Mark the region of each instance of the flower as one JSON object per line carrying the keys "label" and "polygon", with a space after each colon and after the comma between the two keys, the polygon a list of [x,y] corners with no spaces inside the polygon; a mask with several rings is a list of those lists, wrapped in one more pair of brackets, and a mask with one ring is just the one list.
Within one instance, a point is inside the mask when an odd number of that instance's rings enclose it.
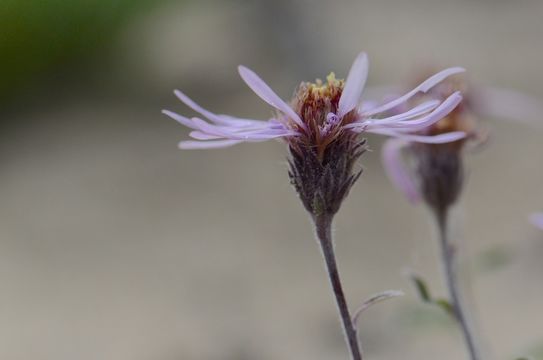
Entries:
{"label": "flower", "polygon": [[[168,110],[163,110],[164,114],[193,130],[189,135],[195,140],[180,142],[179,147],[183,149],[208,149],[225,147],[244,142],[258,142],[281,138],[292,144],[299,143],[324,148],[340,134],[346,132],[358,133],[365,132],[381,134],[419,142],[436,143],[450,142],[462,138],[465,134],[458,132],[435,136],[420,136],[417,132],[434,123],[451,111],[461,100],[460,92],[455,92],[443,101],[429,100],[405,112],[384,118],[380,115],[393,108],[403,104],[419,93],[425,93],[449,76],[465,70],[458,67],[450,68],[435,74],[403,96],[381,106],[370,108],[359,102],[368,75],[368,60],[365,53],[360,53],[353,64],[346,81],[338,80],[331,73],[326,84],[319,81],[315,83],[302,83],[291,105],[282,100],[257,74],[242,65],[238,69],[243,80],[259,97],[277,110],[276,116],[266,121],[241,118],[213,113],[203,108],[179,90],[175,90],[175,95],[185,104],[202,115],[207,121],[199,117],[188,118]],[[313,103],[304,105],[301,101],[305,99]]]}
{"label": "flower", "polygon": [[[383,146],[382,158],[386,173],[394,185],[403,192],[408,199],[413,204],[423,200],[433,209],[442,212],[455,203],[462,189],[463,177],[462,151],[468,141],[475,143],[480,143],[486,138],[477,127],[475,119],[470,110],[471,98],[467,95],[459,105],[440,120],[420,131],[420,135],[433,136],[455,132],[464,132],[467,137],[446,143],[434,144],[415,143],[404,139],[390,139]],[[426,94],[415,97],[410,100],[414,106],[418,103],[427,101],[427,97],[435,99],[445,99],[458,91],[466,92],[466,83],[462,78],[450,77],[433,88]],[[410,167],[403,155],[408,155],[416,163]]]}
{"label": "flower", "polygon": [[459,92],[454,92],[442,100],[428,99],[400,113],[387,116],[387,112],[407,103],[410,99],[428,91],[450,76],[465,71],[458,67],[446,69],[432,76],[401,97],[376,107],[372,102],[361,103],[360,99],[368,74],[368,59],[366,53],[360,53],[355,60],[345,81],[336,79],[332,72],[324,81],[318,80],[314,83],[302,82],[289,105],[284,101],[254,72],[243,66],[238,66],[239,73],[248,86],[262,99],[277,110],[275,116],[268,120],[247,119],[212,113],[200,106],[179,90],[175,91],[176,96],[186,105],[202,115],[206,120],[199,117],[189,118],[165,109],[163,113],[191,129],[190,135],[194,140],[180,142],[179,147],[183,149],[202,149],[221,148],[244,142],[258,142],[281,138],[287,143],[291,155],[289,176],[305,207],[312,215],[335,214],[341,203],[360,174],[352,171],[357,158],[365,151],[365,140],[358,140],[358,135],[364,132],[380,134],[410,141],[437,144],[461,140],[466,134],[462,130],[436,134],[420,134],[421,130],[431,126],[448,114],[459,104],[462,98]]}

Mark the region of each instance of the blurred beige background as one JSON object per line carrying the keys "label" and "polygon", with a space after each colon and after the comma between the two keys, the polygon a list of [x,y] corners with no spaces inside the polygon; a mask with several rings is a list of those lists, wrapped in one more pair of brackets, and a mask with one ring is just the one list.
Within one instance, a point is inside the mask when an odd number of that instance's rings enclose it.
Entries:
{"label": "blurred beige background", "polygon": [[[277,142],[243,145],[219,151],[179,151],[176,142],[187,137],[187,130],[159,113],[162,108],[192,114],[171,93],[178,87],[212,111],[251,117],[267,117],[271,110],[240,81],[235,70],[240,62],[256,70],[285,99],[301,80],[311,80],[333,71],[343,78],[356,54],[363,49],[370,55],[370,86],[398,84],[408,80],[417,63],[426,62],[467,67],[472,83],[512,88],[543,99],[542,1],[441,0],[379,1],[217,1],[167,1],[144,7],[100,37],[102,44],[76,56],[55,61],[26,79],[2,101],[0,194],[0,359],[198,360],[348,359],[334,305],[310,223],[287,180],[284,145]],[[463,240],[463,270],[470,284],[473,307],[490,359],[511,359],[526,354],[543,360],[543,261],[543,234],[527,222],[529,213],[543,209],[542,129],[515,122],[484,119],[493,136],[484,151],[468,155],[469,180],[458,213],[458,232]],[[402,271],[409,266],[426,276],[434,293],[443,294],[428,215],[421,207],[411,207],[386,179],[379,161],[380,138],[369,138],[373,151],[361,158],[365,172],[338,216],[335,231],[338,260],[351,306],[375,293],[387,289],[404,289],[406,296],[372,308],[365,314],[360,328],[363,347],[368,359],[462,359],[466,356],[457,328],[437,309],[421,304]]]}

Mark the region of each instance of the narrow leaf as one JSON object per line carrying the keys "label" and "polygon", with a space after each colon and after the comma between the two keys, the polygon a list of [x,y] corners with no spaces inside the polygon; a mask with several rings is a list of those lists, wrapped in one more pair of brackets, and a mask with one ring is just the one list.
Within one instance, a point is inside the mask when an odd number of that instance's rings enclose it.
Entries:
{"label": "narrow leaf", "polygon": [[374,295],[368,299],[356,310],[352,319],[353,324],[356,326],[359,318],[362,312],[363,312],[373,305],[386,300],[397,297],[403,296],[405,294],[401,291],[395,290],[389,290]]}
{"label": "narrow leaf", "polygon": [[433,302],[430,292],[426,283],[424,279],[420,276],[414,273],[410,273],[409,275],[414,284],[418,294],[422,301],[430,303]]}
{"label": "narrow leaf", "polygon": [[434,303],[439,307],[444,310],[447,314],[456,319],[456,314],[452,305],[448,300],[444,299],[436,299],[432,302]]}

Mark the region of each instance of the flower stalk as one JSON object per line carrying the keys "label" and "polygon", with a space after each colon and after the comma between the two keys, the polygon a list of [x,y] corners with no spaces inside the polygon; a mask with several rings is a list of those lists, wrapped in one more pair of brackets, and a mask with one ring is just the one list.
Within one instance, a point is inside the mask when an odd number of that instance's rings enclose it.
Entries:
{"label": "flower stalk", "polygon": [[450,238],[450,234],[448,224],[448,210],[439,211],[435,210],[435,217],[438,233],[441,256],[441,261],[443,270],[443,274],[449,297],[449,301],[452,308],[454,317],[460,328],[471,360],[481,360],[481,354],[476,342],[474,334],[469,322],[466,310],[463,303],[461,292],[458,280],[456,265],[457,265],[456,253],[456,249]]}
{"label": "flower stalk", "polygon": [[352,320],[341,282],[335,257],[334,246],[332,236],[332,227],[333,215],[324,214],[315,216],[313,218],[317,240],[319,241],[326,266],[327,271],[339,313],[347,344],[349,348],[352,360],[362,360],[362,351],[358,339],[357,331],[355,325]]}
{"label": "flower stalk", "polygon": [[[485,139],[469,109],[473,102],[469,97],[446,116],[420,132],[426,135],[437,135],[454,131],[462,131],[467,134],[466,138],[442,144],[429,144],[415,143],[398,139],[388,140],[384,147],[383,160],[388,175],[396,187],[403,191],[410,202],[414,204],[423,201],[431,211],[435,219],[441,255],[440,260],[442,264],[444,279],[449,295],[449,302],[433,301],[422,281],[415,279],[418,288],[424,301],[440,305],[450,313],[458,324],[463,335],[471,360],[480,360],[481,356],[463,303],[456,271],[456,249],[450,237],[449,226],[450,209],[460,197],[464,181],[463,150],[468,142],[479,144]],[[435,87],[427,94],[413,100],[412,106],[424,100],[426,96],[442,99],[457,91],[465,91],[466,83],[460,79],[449,78]],[[410,169],[403,156],[408,155],[415,159],[415,167]]]}

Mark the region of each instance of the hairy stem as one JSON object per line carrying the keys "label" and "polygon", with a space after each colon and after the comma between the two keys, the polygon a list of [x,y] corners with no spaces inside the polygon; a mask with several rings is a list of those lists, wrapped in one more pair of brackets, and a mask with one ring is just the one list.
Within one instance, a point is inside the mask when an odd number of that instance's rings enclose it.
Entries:
{"label": "hairy stem", "polygon": [[342,287],[336,262],[331,231],[333,216],[329,215],[314,216],[314,221],[316,229],[316,235],[320,243],[332,289],[335,297],[346,339],[347,344],[351,354],[352,360],[362,360],[362,355],[357,336],[357,332],[350,315],[348,307]]}
{"label": "hairy stem", "polygon": [[455,318],[459,325],[463,335],[464,340],[468,350],[471,360],[481,360],[480,352],[476,344],[474,335],[467,318],[466,311],[463,304],[457,277],[456,266],[456,249],[449,238],[448,223],[448,211],[436,211],[436,218],[441,250],[441,259],[443,267],[445,280],[449,294],[451,306],[453,307]]}

